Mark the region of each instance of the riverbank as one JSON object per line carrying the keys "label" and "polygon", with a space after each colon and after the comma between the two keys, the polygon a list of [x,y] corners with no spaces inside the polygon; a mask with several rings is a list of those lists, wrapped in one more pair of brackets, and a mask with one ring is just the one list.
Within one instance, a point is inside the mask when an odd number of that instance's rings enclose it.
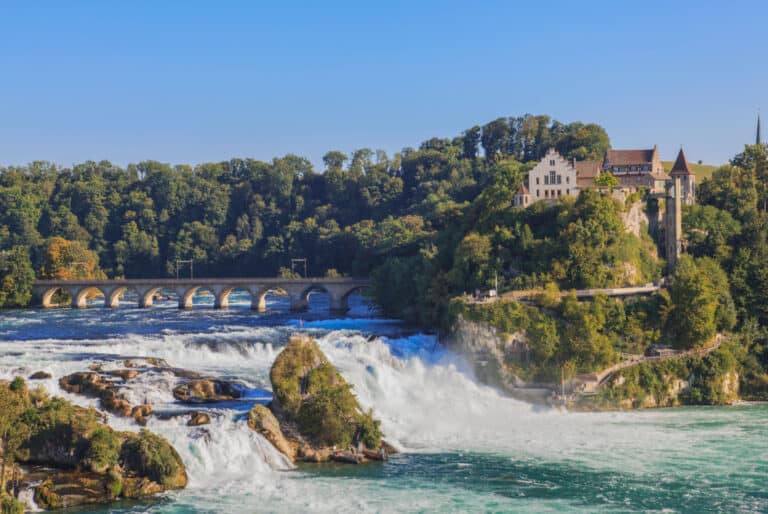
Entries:
{"label": "riverbank", "polygon": [[[459,299],[452,301],[452,325],[443,338],[447,346],[467,358],[479,380],[499,388],[514,398],[543,405],[564,406],[572,410],[594,411],[665,407],[685,405],[730,405],[739,400],[740,383],[739,342],[719,333],[703,346],[687,350],[667,350],[653,355],[620,353],[614,350],[601,368],[594,362],[585,370],[559,362],[554,356],[564,351],[562,345],[572,344],[573,331],[567,326],[574,321],[563,319],[563,313],[553,307],[562,300],[558,298],[549,306],[526,305],[513,300],[503,300],[489,304],[466,303]],[[595,321],[588,318],[576,318],[575,331],[582,331]],[[593,313],[594,303],[584,302],[579,308]],[[590,337],[605,338],[600,332],[593,332]]]}

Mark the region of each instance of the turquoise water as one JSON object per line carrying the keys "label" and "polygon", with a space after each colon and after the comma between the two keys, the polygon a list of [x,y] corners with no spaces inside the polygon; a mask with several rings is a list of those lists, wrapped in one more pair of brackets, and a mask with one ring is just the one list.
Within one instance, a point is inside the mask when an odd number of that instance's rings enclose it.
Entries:
{"label": "turquoise water", "polygon": [[[153,500],[87,509],[91,512],[550,512],[768,512],[768,405],[750,405],[722,408],[690,408],[599,414],[567,413],[534,407],[505,397],[474,380],[464,360],[441,347],[433,336],[418,333],[392,320],[376,319],[358,302],[349,318],[325,319],[322,301],[302,318],[303,329],[316,337],[331,361],[352,384],[363,406],[373,407],[387,438],[404,452],[386,463],[366,466],[312,465],[291,466],[263,438],[246,427],[243,415],[255,401],[269,401],[268,368],[300,321],[277,300],[265,316],[249,312],[246,297],[225,313],[202,306],[182,313],[170,304],[149,309],[18,311],[0,313],[0,379],[47,369],[55,378],[41,382],[49,390],[84,405],[91,401],[59,391],[57,378],[99,362],[109,369],[129,357],[161,357],[174,365],[238,381],[247,392],[245,400],[211,407],[212,425],[196,428],[185,427],[186,418],[163,420],[152,418],[148,427],[168,438],[183,456],[190,478],[189,488]],[[158,411],[182,410],[171,397],[176,377],[156,374],[140,376],[123,391],[134,402],[150,401]],[[120,429],[138,430],[126,420],[110,416],[110,424]]]}

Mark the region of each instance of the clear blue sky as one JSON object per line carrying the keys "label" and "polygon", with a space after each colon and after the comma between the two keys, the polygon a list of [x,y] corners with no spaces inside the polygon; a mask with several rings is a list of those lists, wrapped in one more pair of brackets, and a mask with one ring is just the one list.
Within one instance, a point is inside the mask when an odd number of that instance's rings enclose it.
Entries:
{"label": "clear blue sky", "polygon": [[146,159],[186,164],[248,156],[264,160],[290,152],[304,155],[317,164],[328,149],[381,148],[391,153],[434,136],[453,137],[464,129],[505,115],[548,114],[562,121],[598,122],[608,129],[614,148],[659,146],[663,158],[670,159],[682,143],[690,160],[721,164],[754,138],[755,111],[762,105],[768,138],[768,1],[503,2],[404,1],[400,2],[273,2],[239,1],[0,2],[0,164],[20,164],[40,159],[67,165],[89,159],[108,159],[121,165]]}

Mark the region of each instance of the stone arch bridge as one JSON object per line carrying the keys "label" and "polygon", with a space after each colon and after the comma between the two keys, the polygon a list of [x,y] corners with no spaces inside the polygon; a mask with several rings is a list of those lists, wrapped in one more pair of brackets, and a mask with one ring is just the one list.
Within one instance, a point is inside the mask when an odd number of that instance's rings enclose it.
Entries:
{"label": "stone arch bridge", "polygon": [[72,299],[71,306],[75,308],[86,308],[88,298],[100,294],[104,296],[104,307],[117,308],[122,297],[126,292],[131,291],[137,296],[139,308],[151,307],[155,296],[162,290],[172,290],[179,298],[179,308],[187,309],[192,307],[192,300],[196,292],[201,289],[208,290],[214,295],[214,308],[224,309],[228,308],[230,294],[236,289],[247,291],[251,297],[251,309],[261,312],[266,311],[266,295],[271,292],[281,292],[290,297],[290,307],[292,311],[302,311],[308,308],[309,294],[314,291],[325,292],[330,296],[330,311],[341,313],[349,310],[348,299],[352,293],[371,286],[369,279],[343,278],[232,278],[166,279],[80,280],[39,280],[34,282],[33,291],[39,305],[45,308],[53,307],[52,299],[55,293],[60,290],[67,292]]}

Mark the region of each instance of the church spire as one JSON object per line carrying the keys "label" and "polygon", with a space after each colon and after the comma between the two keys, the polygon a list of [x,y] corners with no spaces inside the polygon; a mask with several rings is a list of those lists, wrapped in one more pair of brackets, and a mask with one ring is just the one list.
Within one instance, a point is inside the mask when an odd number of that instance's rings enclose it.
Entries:
{"label": "church spire", "polygon": [[762,143],[761,132],[760,116],[758,112],[757,120],[756,139],[756,145],[760,145]]}

